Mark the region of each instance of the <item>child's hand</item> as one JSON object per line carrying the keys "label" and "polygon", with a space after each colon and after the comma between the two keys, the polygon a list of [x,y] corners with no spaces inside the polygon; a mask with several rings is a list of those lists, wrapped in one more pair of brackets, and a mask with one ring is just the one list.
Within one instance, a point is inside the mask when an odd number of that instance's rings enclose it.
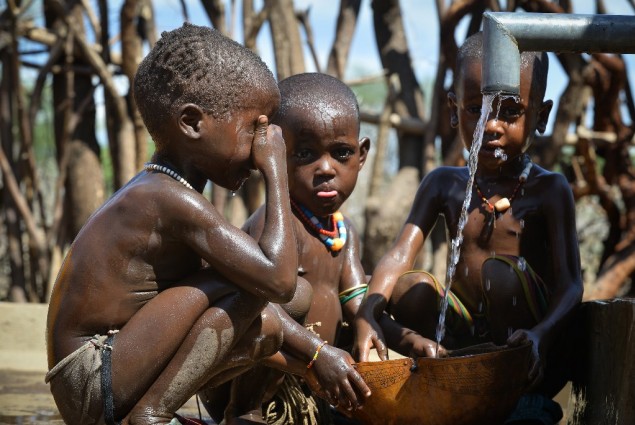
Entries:
{"label": "child's hand", "polygon": [[448,355],[447,350],[442,346],[434,341],[424,337],[415,332],[410,332],[405,338],[407,345],[411,347],[408,354],[411,358],[424,357],[447,357]]}
{"label": "child's hand", "polygon": [[530,362],[530,368],[528,376],[529,382],[528,390],[532,389],[542,381],[544,373],[544,355],[539,336],[534,332],[527,330],[519,329],[510,336],[507,341],[507,345],[511,347],[519,346],[529,342],[532,344],[532,353]]}
{"label": "child's hand", "polygon": [[359,316],[355,318],[355,340],[353,348],[353,354],[360,362],[364,362],[368,361],[370,349],[374,347],[376,350],[380,360],[388,360],[388,352],[383,332],[378,322],[374,318],[362,317]]}
{"label": "child's hand", "polygon": [[326,344],[321,350],[319,356],[307,373],[305,378],[313,392],[334,406],[349,410],[358,409],[370,395],[370,390],[361,376],[353,366],[353,359],[347,352]]}
{"label": "child's hand", "polygon": [[286,169],[284,162],[286,159],[286,149],[281,129],[276,125],[269,125],[268,117],[265,115],[261,115],[258,120],[258,124],[254,136],[251,152],[251,156],[254,167],[265,173],[270,170],[280,169],[279,167],[283,166],[282,169]]}

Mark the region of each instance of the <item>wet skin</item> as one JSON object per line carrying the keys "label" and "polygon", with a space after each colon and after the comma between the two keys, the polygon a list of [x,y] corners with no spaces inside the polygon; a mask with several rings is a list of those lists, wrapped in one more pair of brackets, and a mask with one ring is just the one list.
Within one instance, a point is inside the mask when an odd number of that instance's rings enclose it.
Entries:
{"label": "wet skin", "polygon": [[[75,240],[62,266],[51,297],[47,327],[48,362],[50,368],[87,341],[91,336],[118,329],[112,352],[112,378],[116,418],[132,423],[169,422],[173,413],[203,385],[231,367],[248,364],[276,352],[282,341],[279,315],[266,307],[268,302],[287,302],[293,295],[296,284],[296,247],[293,237],[287,184],[285,148],[279,127],[268,124],[268,117],[276,112],[279,96],[274,92],[255,91],[251,96],[252,107],[236,111],[224,121],[214,119],[195,104],[183,105],[167,125],[166,144],[153,157],[152,162],[169,166],[193,185],[196,190],[189,189],[163,173],[143,171],[109,199],[88,221]],[[259,242],[229,224],[201,193],[208,179],[231,189],[239,187],[251,168],[257,168],[265,177],[267,219]],[[208,265],[204,270],[202,260]]]}
{"label": "wet skin", "polygon": [[[342,112],[333,116],[326,114],[320,115],[297,108],[288,112],[284,122],[280,123],[287,148],[287,164],[291,199],[311,210],[327,229],[332,228],[331,215],[338,210],[354,189],[360,171],[365,161],[370,143],[366,137],[358,141],[358,122],[355,115]],[[299,275],[311,283],[313,290],[313,301],[306,319],[307,323],[322,323],[312,327],[322,338],[334,344],[344,314],[349,322],[353,319],[360,299],[351,300],[342,307],[339,302],[338,293],[346,289],[366,282],[366,277],[360,262],[358,235],[350,221],[346,220],[349,241],[339,253],[332,254],[317,235],[294,215],[294,222],[299,255],[298,259]]]}
{"label": "wet skin", "polygon": [[[313,338],[305,338],[306,354],[312,355],[322,339],[328,342],[305,378],[316,394],[335,405],[350,409],[361,405],[370,392],[357,372],[349,366],[353,359],[346,353],[334,347],[344,318],[351,322],[363,297],[358,296],[341,307],[338,292],[367,282],[360,260],[358,235],[351,222],[346,220],[348,235],[347,243],[340,252],[332,253],[312,230],[294,215],[293,222],[298,250],[298,291],[291,302],[283,305],[284,310],[299,321],[308,324],[316,334]],[[287,149],[287,167],[291,198],[314,213],[327,229],[331,229],[331,214],[338,211],[355,187],[358,175],[366,159],[370,144],[367,138],[358,139],[358,127],[357,112],[334,107],[320,108],[321,114],[315,109],[292,108],[274,121],[281,126]],[[257,416],[270,385],[279,381],[277,372],[258,368],[235,380],[232,390],[235,399],[225,411],[224,419],[229,423],[238,423],[236,416]],[[218,420],[222,417],[217,405],[226,397],[225,389],[207,390],[201,395],[210,414]],[[261,206],[242,227],[257,239],[261,236],[266,211]],[[348,378],[340,384],[326,387],[317,383],[314,371],[320,376],[346,372]],[[296,366],[305,373],[307,361]],[[254,382],[261,382],[260,393],[254,389]],[[299,324],[296,334],[302,334],[303,327]]]}
{"label": "wet skin", "polygon": [[[547,354],[557,344],[556,339],[581,298],[582,287],[573,198],[568,183],[562,175],[545,170],[534,164],[528,179],[507,211],[497,214],[495,222],[474,188],[452,289],[472,312],[478,312],[484,296],[490,301],[489,318],[492,339],[499,344],[517,345],[529,339],[533,344],[533,357],[529,380],[535,385],[541,380]],[[451,238],[455,238],[468,179],[468,167],[439,167],[426,176],[419,187],[411,212],[393,246],[383,257],[373,273],[369,293],[358,313],[355,323],[357,334],[355,350],[360,361],[367,360],[369,349],[374,345],[385,358],[385,339],[408,355],[434,355],[435,330],[438,320],[438,298],[428,277],[398,279],[405,272],[412,269],[416,258],[439,215],[443,215]],[[530,144],[534,131],[544,131],[551,103],[533,97],[530,68],[523,67],[521,73],[520,100],[504,99],[498,111],[497,100],[484,128],[483,146],[479,153],[476,180],[491,204],[512,194],[524,167],[523,154]],[[480,91],[480,61],[466,61],[456,92],[449,95],[452,125],[457,126],[466,148],[471,146],[473,133],[480,114],[482,99]],[[538,324],[530,314],[519,280],[508,268],[490,261],[485,262],[493,253],[514,255],[525,259],[550,288],[551,298],[545,315]],[[451,348],[467,345],[473,342],[469,337],[459,336],[442,341]],[[402,323],[397,325],[381,314],[388,301],[392,304],[392,312]],[[507,155],[506,160],[493,154],[498,147]],[[442,283],[444,276],[436,276]]]}

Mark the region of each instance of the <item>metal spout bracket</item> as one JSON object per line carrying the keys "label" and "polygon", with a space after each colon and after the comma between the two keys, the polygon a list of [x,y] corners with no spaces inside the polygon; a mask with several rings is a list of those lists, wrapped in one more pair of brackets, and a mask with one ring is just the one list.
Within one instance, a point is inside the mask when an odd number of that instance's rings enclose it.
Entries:
{"label": "metal spout bracket", "polygon": [[617,15],[552,14],[546,13],[498,12],[484,12],[483,17],[483,50],[481,91],[485,94],[498,94],[519,95],[520,87],[520,51],[539,51],[593,53],[635,53],[635,16]]}

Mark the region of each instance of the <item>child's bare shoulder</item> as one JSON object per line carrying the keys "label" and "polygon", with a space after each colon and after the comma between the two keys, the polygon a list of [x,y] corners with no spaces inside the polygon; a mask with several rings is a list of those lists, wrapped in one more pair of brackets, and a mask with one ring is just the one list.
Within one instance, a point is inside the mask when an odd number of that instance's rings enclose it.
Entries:
{"label": "child's bare shoulder", "polygon": [[432,193],[438,193],[439,195],[448,194],[450,190],[459,189],[464,192],[465,190],[469,175],[469,171],[467,167],[447,166],[441,166],[432,170],[426,174],[421,183],[419,190],[419,192],[426,191]]}
{"label": "child's bare shoulder", "polygon": [[570,186],[565,176],[561,173],[547,170],[539,166],[534,164],[532,172],[529,176],[529,182],[533,181],[538,188],[548,188],[550,192],[561,191],[570,192]]}

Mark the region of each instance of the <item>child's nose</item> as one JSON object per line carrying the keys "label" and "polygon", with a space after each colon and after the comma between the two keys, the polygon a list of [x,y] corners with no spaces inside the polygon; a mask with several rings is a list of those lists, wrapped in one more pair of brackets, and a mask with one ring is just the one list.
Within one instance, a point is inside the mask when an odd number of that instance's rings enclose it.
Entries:
{"label": "child's nose", "polygon": [[485,133],[494,134],[501,134],[503,133],[502,126],[502,122],[498,119],[496,114],[493,112],[494,113],[490,114],[485,124]]}
{"label": "child's nose", "polygon": [[319,162],[318,167],[318,169],[319,173],[324,174],[333,174],[335,173],[335,169],[332,163],[332,158],[328,157],[322,157]]}

